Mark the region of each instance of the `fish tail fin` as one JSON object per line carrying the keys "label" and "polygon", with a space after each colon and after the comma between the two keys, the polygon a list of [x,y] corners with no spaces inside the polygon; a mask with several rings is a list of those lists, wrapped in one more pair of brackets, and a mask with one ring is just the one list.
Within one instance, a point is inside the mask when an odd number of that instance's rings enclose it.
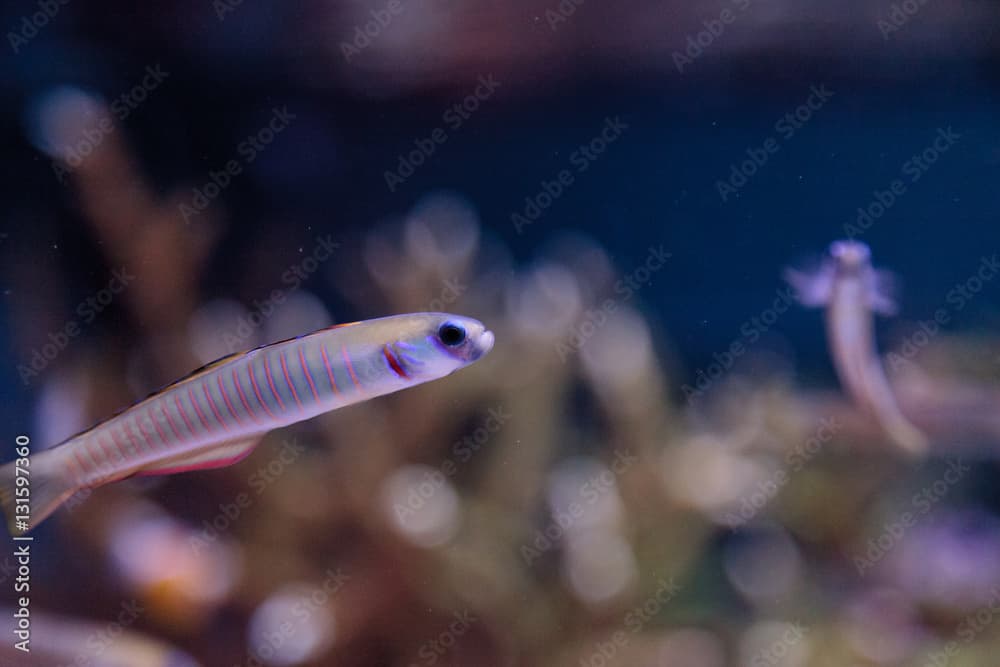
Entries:
{"label": "fish tail fin", "polygon": [[[30,456],[28,465],[18,470],[16,461],[0,466],[0,505],[9,531],[12,536],[25,534],[50,515],[80,487],[71,477],[63,461],[66,452],[61,447],[36,453]],[[18,477],[28,480],[18,485]]]}
{"label": "fish tail fin", "polygon": [[926,434],[908,418],[900,409],[893,386],[889,381],[881,364],[876,360],[871,360],[861,373],[863,385],[861,402],[879,424],[889,440],[906,454],[919,459],[928,453],[931,444]]}

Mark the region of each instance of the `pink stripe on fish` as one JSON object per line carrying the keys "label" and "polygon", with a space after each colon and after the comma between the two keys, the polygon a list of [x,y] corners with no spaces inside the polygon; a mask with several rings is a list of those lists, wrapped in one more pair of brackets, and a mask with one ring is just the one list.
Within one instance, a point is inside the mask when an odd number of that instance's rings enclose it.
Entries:
{"label": "pink stripe on fish", "polygon": [[159,423],[155,418],[152,413],[152,406],[148,406],[146,413],[152,422],[160,440],[164,447],[168,444],[166,435]]}
{"label": "pink stripe on fish", "polygon": [[70,473],[73,473],[73,478],[76,482],[78,484],[82,482],[84,477],[84,470],[76,456],[76,452],[73,452],[72,455],[66,461],[70,468]]}
{"label": "pink stripe on fish", "polygon": [[292,393],[294,399],[299,408],[303,407],[290,377],[287,366],[286,358],[283,350],[279,355],[279,359],[284,377]]}
{"label": "pink stripe on fish", "polygon": [[90,460],[92,464],[92,470],[96,470],[100,468],[100,463],[97,457],[93,451],[91,451],[91,441],[88,439],[83,439],[78,449],[82,449]]}
{"label": "pink stripe on fish", "polygon": [[122,442],[118,438],[112,427],[110,426],[108,430],[115,445],[117,447],[122,460],[127,460],[128,454],[127,447],[123,446]]}
{"label": "pink stripe on fish", "polygon": [[220,393],[221,394],[229,412],[238,425],[242,425],[242,422],[235,411],[233,406],[228,396],[225,388],[221,373],[217,377]]}
{"label": "pink stripe on fish", "polygon": [[[109,437],[105,433],[104,435],[105,441],[101,441],[101,446],[105,452],[111,452],[108,456],[108,461],[116,461],[114,456],[115,450],[114,444]],[[121,461],[121,454],[118,454],[119,458],[116,460]]]}
{"label": "pink stripe on fish", "polygon": [[86,478],[87,472],[87,466],[79,454],[75,447],[72,452],[74,458],[77,464],[81,474],[77,477],[78,481],[82,481]]}
{"label": "pink stripe on fish", "polygon": [[319,397],[305,358],[303,347],[300,346],[298,350],[298,354],[303,371],[315,400],[319,402]]}
{"label": "pink stripe on fish", "polygon": [[97,448],[101,450],[101,454],[103,454],[105,462],[111,463],[111,454],[108,453],[108,448],[104,446],[104,444],[98,436],[92,434],[91,441],[97,443]]}
{"label": "pink stripe on fish", "polygon": [[331,387],[335,394],[340,394],[339,389],[336,382],[328,356],[325,344],[321,344],[321,354]]}
{"label": "pink stripe on fish", "polygon": [[137,410],[134,416],[135,423],[136,423],[140,434],[143,440],[148,444],[150,449],[152,449],[152,434],[145,429],[143,420],[140,417]]}
{"label": "pink stripe on fish", "polygon": [[178,396],[175,393],[174,398],[175,404],[179,414],[180,414],[188,429],[190,434],[193,436],[195,435],[195,430],[192,423],[188,417]]}
{"label": "pink stripe on fish", "polygon": [[270,370],[266,352],[263,356],[265,377],[272,392],[281,410],[284,411],[285,407],[276,389],[272,374]]}
{"label": "pink stripe on fish", "polygon": [[[124,420],[124,424],[126,435],[135,447],[137,452],[141,452],[142,448],[142,440],[139,435],[137,435],[132,427],[132,425],[128,420]],[[150,445],[146,448],[151,450]]]}
{"label": "pink stripe on fish", "polygon": [[109,429],[105,434],[106,439],[108,440],[112,449],[112,453],[116,456],[112,459],[117,463],[121,463],[127,460],[126,459],[120,449],[114,441],[113,434]]}
{"label": "pink stripe on fish", "polygon": [[258,385],[256,381],[252,363],[248,363],[247,367],[248,375],[251,381],[254,392],[259,402],[269,416],[275,419],[275,416],[269,408],[263,398]]}
{"label": "pink stripe on fish", "polygon": [[202,388],[211,409],[217,420],[223,429],[224,430],[228,430],[228,425],[223,419],[220,412],[214,402],[209,391],[207,383],[202,383]]}
{"label": "pink stripe on fish", "polygon": [[362,389],[358,379],[348,352],[346,346],[342,346],[342,356],[344,360],[350,376],[355,386],[360,390]]}
{"label": "pink stripe on fish", "polygon": [[161,413],[164,417],[171,429],[176,441],[180,441],[181,437],[172,419],[167,411],[166,411],[161,402],[157,401],[157,405],[159,408]]}
{"label": "pink stripe on fish", "polygon": [[196,397],[192,389],[188,386],[188,391],[189,399],[206,432],[209,432],[210,430],[207,420],[196,399]]}
{"label": "pink stripe on fish", "polygon": [[259,422],[246,397],[242,388],[237,371],[234,367],[232,371],[232,375],[234,383],[242,403],[248,414],[255,423],[259,423]]}
{"label": "pink stripe on fish", "polygon": [[[153,424],[153,428],[159,438],[162,445],[166,446],[167,442],[159,425],[153,417],[152,410],[152,405],[146,408],[145,416]],[[155,446],[152,433],[147,433],[146,429],[142,428],[143,420],[139,419],[139,415],[136,415],[136,419],[139,423],[139,429],[146,438],[146,440],[151,448]]]}

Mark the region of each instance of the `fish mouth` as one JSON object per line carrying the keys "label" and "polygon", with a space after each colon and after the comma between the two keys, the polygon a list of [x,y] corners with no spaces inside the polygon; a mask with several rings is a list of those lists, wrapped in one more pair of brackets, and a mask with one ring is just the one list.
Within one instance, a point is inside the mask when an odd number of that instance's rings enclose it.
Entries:
{"label": "fish mouth", "polygon": [[477,352],[476,357],[477,359],[485,355],[493,348],[495,340],[494,334],[490,330],[485,330],[480,336],[477,342]]}

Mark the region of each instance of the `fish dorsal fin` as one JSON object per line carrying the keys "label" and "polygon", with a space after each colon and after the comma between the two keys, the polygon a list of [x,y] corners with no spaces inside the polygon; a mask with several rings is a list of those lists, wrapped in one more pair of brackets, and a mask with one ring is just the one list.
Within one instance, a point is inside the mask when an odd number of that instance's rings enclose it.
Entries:
{"label": "fish dorsal fin", "polygon": [[329,326],[310,333],[291,337],[263,344],[249,350],[235,352],[219,358],[200,367],[172,383],[151,394],[155,395],[168,388],[194,379],[222,365],[239,357],[248,355],[264,348],[268,348],[292,341],[308,337],[323,332],[352,326],[363,323],[361,321],[352,321]]}
{"label": "fish dorsal fin", "polygon": [[89,427],[53,446],[61,446],[73,440],[81,437],[93,431],[99,426],[131,409],[139,406],[160,395],[169,389],[193,380],[238,357],[248,354],[248,352],[236,352],[217,359],[193,371],[179,379],[150,393],[145,397],[115,411],[108,417],[94,423]]}
{"label": "fish dorsal fin", "polygon": [[350,322],[335,324],[320,330],[325,331],[333,330],[341,328],[353,326],[361,323],[361,321],[354,321]]}
{"label": "fish dorsal fin", "polygon": [[222,467],[234,464],[241,460],[250,454],[263,437],[264,433],[259,433],[217,444],[154,462],[137,472],[136,476],[146,476],[170,474],[189,471]]}
{"label": "fish dorsal fin", "polygon": [[238,358],[254,354],[259,350],[279,345],[323,331],[352,326],[361,322],[351,322],[334,325],[305,336],[297,336],[261,345],[253,349],[231,353],[208,363],[190,372],[186,375],[150,393],[144,398],[112,415],[116,416],[125,411],[159,395],[168,390],[195,380],[220,367]]}
{"label": "fish dorsal fin", "polygon": [[255,354],[259,350],[316,334],[326,331],[353,326],[362,322],[356,321],[333,325],[312,333],[261,345],[250,350],[231,353],[206,364],[194,370],[177,380],[161,387],[153,391],[143,398],[112,413],[109,417],[93,424],[87,428],[58,444],[61,445],[92,431],[102,424],[124,413],[130,409],[137,407],[171,389],[199,378],[223,365],[228,363],[238,358]]}
{"label": "fish dorsal fin", "polygon": [[206,364],[192,371],[186,375],[164,387],[150,394],[147,398],[154,396],[170,388],[190,381],[202,376],[224,364],[225,364],[248,353],[244,351],[229,354]]}
{"label": "fish dorsal fin", "polygon": [[[329,331],[352,326],[363,323],[361,321],[355,321],[343,323],[335,324],[306,334],[295,336],[264,344],[257,347],[244,353],[236,353],[239,354],[248,354],[261,349],[283,344],[295,340],[307,338]],[[211,364],[227,361],[230,357],[226,357]]]}

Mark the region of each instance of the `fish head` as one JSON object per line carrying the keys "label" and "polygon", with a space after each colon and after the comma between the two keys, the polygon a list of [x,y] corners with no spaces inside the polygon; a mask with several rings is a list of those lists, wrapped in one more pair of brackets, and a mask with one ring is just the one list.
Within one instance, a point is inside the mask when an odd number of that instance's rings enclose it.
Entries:
{"label": "fish head", "polygon": [[472,318],[445,313],[423,313],[411,317],[415,318],[397,340],[395,346],[399,359],[413,375],[440,377],[477,361],[491,350],[495,342],[494,334],[481,322]]}
{"label": "fish head", "polygon": [[851,274],[860,272],[870,265],[871,257],[870,248],[863,242],[851,240],[839,240],[832,243],[830,247],[830,254],[834,261],[838,272]]}

